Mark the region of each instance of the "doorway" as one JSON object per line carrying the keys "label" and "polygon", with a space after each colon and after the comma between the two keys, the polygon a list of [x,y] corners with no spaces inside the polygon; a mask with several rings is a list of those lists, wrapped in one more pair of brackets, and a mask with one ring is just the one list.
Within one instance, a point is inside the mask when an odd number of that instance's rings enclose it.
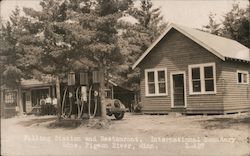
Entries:
{"label": "doorway", "polygon": [[23,112],[26,112],[26,93],[24,92],[22,92],[22,102],[23,108]]}
{"label": "doorway", "polygon": [[185,76],[185,72],[173,72],[175,73],[171,73],[171,105],[173,108],[186,107],[186,85],[185,81],[186,77]]}

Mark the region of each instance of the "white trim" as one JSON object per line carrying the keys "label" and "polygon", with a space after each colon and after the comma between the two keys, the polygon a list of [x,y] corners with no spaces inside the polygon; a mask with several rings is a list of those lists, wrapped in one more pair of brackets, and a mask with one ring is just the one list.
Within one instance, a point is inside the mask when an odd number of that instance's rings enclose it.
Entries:
{"label": "white trim", "polygon": [[[215,94],[217,93],[216,76],[216,68],[215,63],[206,63],[202,64],[198,64],[188,65],[189,79],[189,95],[193,95],[210,94]],[[204,67],[209,67],[207,66],[212,66],[213,68],[213,75],[214,87],[214,91],[205,91],[205,82]],[[199,68],[200,70],[200,74],[201,88],[201,92],[193,92],[192,74],[192,68]]]}
{"label": "white trim", "polygon": [[[171,108],[186,108],[187,106],[187,97],[186,82],[186,75],[185,71],[179,71],[177,72],[170,72],[170,77],[171,93]],[[181,74],[183,75],[184,87],[184,106],[174,106],[174,102],[173,87],[173,75],[179,75],[177,74]]]}
{"label": "white trim", "polygon": [[[249,72],[244,70],[237,70],[236,74],[237,73],[236,75],[237,79],[237,84],[241,84],[240,85],[244,84],[249,84]],[[245,83],[243,81],[243,77],[242,75],[242,80],[241,81],[243,82],[239,83],[238,75],[239,73],[244,74],[248,75],[247,76],[247,82]]]}
{"label": "white trim", "polygon": [[189,33],[182,29],[178,26],[172,23],[171,23],[164,32],[164,33],[161,34],[158,39],[154,41],[151,45],[140,57],[137,61],[133,64],[132,69],[135,69],[137,66],[148,54],[158,43],[159,42],[160,42],[163,37],[173,28],[180,32],[192,40],[206,49],[224,61],[225,61],[225,57],[218,52],[201,41],[197,38],[196,38]]}
{"label": "white trim", "polygon": [[[156,96],[164,96],[168,95],[167,80],[167,68],[154,68],[152,69],[145,69],[144,73],[145,75],[145,94],[147,97]],[[165,83],[166,93],[159,93],[158,75],[158,71],[164,71],[165,73]],[[153,94],[149,94],[148,91],[148,72],[154,72],[155,88],[155,93]]]}

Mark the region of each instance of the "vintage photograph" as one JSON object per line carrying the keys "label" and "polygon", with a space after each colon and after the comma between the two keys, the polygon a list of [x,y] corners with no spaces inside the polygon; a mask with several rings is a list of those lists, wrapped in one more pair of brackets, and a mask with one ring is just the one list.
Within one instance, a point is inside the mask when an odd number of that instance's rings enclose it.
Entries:
{"label": "vintage photograph", "polygon": [[1,140],[0,147],[1,155],[6,156],[250,156],[250,11],[249,0],[0,0],[0,82]]}

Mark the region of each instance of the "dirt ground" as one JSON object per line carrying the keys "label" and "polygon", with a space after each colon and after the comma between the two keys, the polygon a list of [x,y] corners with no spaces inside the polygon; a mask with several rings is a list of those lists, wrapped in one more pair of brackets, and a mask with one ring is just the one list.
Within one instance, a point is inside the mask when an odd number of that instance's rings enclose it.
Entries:
{"label": "dirt ground", "polygon": [[41,117],[31,116],[24,116],[7,119],[1,119],[1,155],[66,155],[79,155],[94,156],[98,155],[111,156],[117,156],[121,155],[128,156],[137,155],[135,156],[172,155],[183,155],[187,156],[200,155],[206,155],[231,156],[241,155],[250,156],[250,114],[239,114],[215,116],[191,116],[169,115],[134,115],[126,113],[124,119],[120,121],[109,119],[109,123],[107,128],[97,129],[99,128],[88,126],[91,124],[84,122],[79,127],[79,124],[64,127],[56,126],[51,126],[55,122],[56,118],[52,116],[45,116]]}

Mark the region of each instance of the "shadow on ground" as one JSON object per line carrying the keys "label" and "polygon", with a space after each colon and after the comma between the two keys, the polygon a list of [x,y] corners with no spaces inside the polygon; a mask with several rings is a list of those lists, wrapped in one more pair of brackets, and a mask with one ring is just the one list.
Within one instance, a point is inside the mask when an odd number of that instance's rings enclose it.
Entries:
{"label": "shadow on ground", "polygon": [[37,119],[33,119],[26,121],[21,121],[17,123],[19,124],[26,127],[34,125],[38,125],[42,123],[51,121],[56,120],[56,116],[55,118],[49,118]]}
{"label": "shadow on ground", "polygon": [[82,121],[78,120],[64,120],[60,121],[56,121],[49,123],[46,127],[50,129],[62,128],[67,129],[74,129],[79,127],[82,123]]}
{"label": "shadow on ground", "polygon": [[240,118],[215,118],[206,120],[198,121],[199,122],[200,122],[202,127],[205,129],[211,130],[216,129],[226,129],[231,128],[237,126],[248,126],[250,129],[250,116],[246,116],[248,117]]}

